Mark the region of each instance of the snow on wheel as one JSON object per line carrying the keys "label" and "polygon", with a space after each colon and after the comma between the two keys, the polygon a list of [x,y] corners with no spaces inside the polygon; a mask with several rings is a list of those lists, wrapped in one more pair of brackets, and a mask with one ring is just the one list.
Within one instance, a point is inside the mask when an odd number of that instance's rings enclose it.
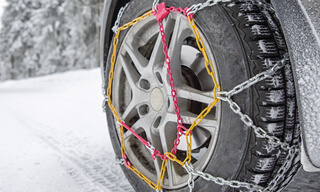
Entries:
{"label": "snow on wheel", "polygon": [[[300,166],[298,155],[290,146],[299,144],[300,140],[292,73],[289,60],[284,68],[278,69],[276,73],[262,81],[258,80],[246,88],[239,88],[229,101],[219,101],[192,131],[191,141],[191,163],[194,169],[228,181],[239,181],[258,188],[254,185],[273,191],[281,190],[286,186]],[[110,48],[105,76],[112,92],[109,99],[115,109],[107,108],[108,125],[114,149],[119,159],[123,157],[120,151],[125,152],[128,162],[127,167],[133,166],[139,171],[139,175],[123,166],[126,177],[137,191],[150,191],[150,182],[156,183],[162,174],[163,160],[159,156],[154,159],[152,151],[139,140],[136,135],[146,141],[162,154],[170,151],[177,145],[176,158],[182,162],[188,155],[188,144],[184,134],[177,143],[177,126],[176,105],[163,49],[163,38],[159,32],[159,25],[156,17],[151,16],[138,22],[120,33],[117,49]],[[287,50],[279,25],[272,10],[251,1],[233,1],[204,8],[195,14],[194,18],[209,59],[212,63],[215,79],[223,91],[229,91],[240,84],[284,61]],[[184,14],[172,11],[163,21],[163,27],[167,42],[169,57],[171,61],[172,74],[177,102],[184,128],[189,129],[197,118],[215,99],[215,84],[208,72],[205,64],[206,58],[199,48],[192,27]],[[175,161],[168,160],[162,186],[164,191],[189,191],[190,179],[186,169]],[[237,182],[210,182],[193,173],[194,191],[233,191],[235,186],[239,190],[247,190],[243,185],[239,188]],[[120,26],[131,21],[149,11],[153,3],[146,0],[132,0],[121,17]],[[198,3],[193,0],[166,1],[166,7],[185,7]],[[126,129],[123,134],[123,143],[120,142],[122,133],[119,128],[119,119],[127,124],[137,135]],[[115,53],[116,57],[114,65],[111,61]],[[118,117],[113,116],[116,110]],[[211,177],[206,178],[212,181]]]}

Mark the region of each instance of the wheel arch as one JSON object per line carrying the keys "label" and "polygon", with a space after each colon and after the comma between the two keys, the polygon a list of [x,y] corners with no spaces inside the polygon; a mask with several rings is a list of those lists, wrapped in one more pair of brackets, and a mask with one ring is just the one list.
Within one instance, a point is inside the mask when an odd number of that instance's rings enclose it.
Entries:
{"label": "wheel arch", "polygon": [[[280,22],[288,48],[292,65],[293,72],[296,91],[296,95],[298,106],[302,135],[302,162],[303,166],[306,171],[320,171],[320,128],[317,119],[313,118],[313,114],[307,109],[312,109],[316,103],[312,99],[309,94],[310,92],[310,85],[305,86],[305,78],[307,75],[309,79],[308,85],[311,81],[315,83],[314,91],[319,94],[320,90],[315,88],[320,86],[320,76],[315,74],[320,73],[320,67],[316,68],[312,66],[320,66],[320,56],[319,23],[315,22],[312,17],[320,17],[320,10],[316,11],[312,9],[313,4],[309,4],[302,0],[284,0],[280,1],[276,0],[271,0],[277,16]],[[312,72],[303,69],[306,67],[313,70]],[[313,127],[317,125],[319,127]]]}

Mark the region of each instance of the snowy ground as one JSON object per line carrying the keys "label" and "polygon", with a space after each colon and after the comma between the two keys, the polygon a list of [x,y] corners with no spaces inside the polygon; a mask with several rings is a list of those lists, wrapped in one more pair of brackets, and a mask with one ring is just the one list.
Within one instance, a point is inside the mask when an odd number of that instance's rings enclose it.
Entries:
{"label": "snowy ground", "polygon": [[[0,192],[109,192],[134,191],[125,179],[119,167],[114,161],[114,156],[107,131],[105,119],[101,106],[102,101],[100,73],[98,68],[93,70],[71,72],[26,80],[0,83]],[[320,192],[320,173],[311,174],[301,173],[286,191],[291,192]]]}
{"label": "snowy ground", "polygon": [[105,118],[101,108],[102,100],[101,83],[99,69],[93,70],[72,72],[20,81],[11,81],[0,84],[0,192],[95,192],[134,191],[125,180],[120,168],[114,162],[114,156],[107,130]]}

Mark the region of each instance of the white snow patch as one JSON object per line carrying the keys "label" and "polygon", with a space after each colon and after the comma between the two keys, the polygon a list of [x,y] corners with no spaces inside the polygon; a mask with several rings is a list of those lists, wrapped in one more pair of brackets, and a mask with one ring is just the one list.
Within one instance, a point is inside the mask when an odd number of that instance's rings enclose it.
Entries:
{"label": "white snow patch", "polygon": [[243,4],[241,4],[240,9],[240,10],[245,11],[252,11],[253,9],[253,4],[251,2],[247,2]]}
{"label": "white snow patch", "polygon": [[275,91],[270,91],[267,95],[267,100],[271,102],[276,103],[283,102],[284,100],[284,92],[281,90],[273,90]]}
{"label": "white snow patch", "polygon": [[263,180],[264,176],[261,174],[255,174],[257,175],[253,175],[251,178],[251,181],[256,184],[258,184]]}
{"label": "white snow patch", "polygon": [[263,25],[258,25],[256,24],[251,27],[252,31],[253,34],[256,35],[271,35],[270,31],[268,27]]}
{"label": "white snow patch", "polygon": [[267,126],[268,133],[272,133],[271,134],[276,132],[277,128],[277,124],[275,123],[271,123],[267,125]]}
{"label": "white snow patch", "polygon": [[268,117],[273,118],[271,119],[276,119],[280,117],[278,116],[283,116],[284,110],[282,108],[278,107],[272,107],[268,113]]}
{"label": "white snow patch", "polygon": [[289,100],[288,103],[288,107],[287,112],[288,116],[293,117],[294,117],[294,112],[296,107],[295,106],[295,101],[291,100]]}
{"label": "white snow patch", "polygon": [[268,79],[267,80],[268,83],[267,84],[276,88],[277,88],[281,87],[282,83],[282,77],[278,75],[276,75]]}
{"label": "white snow patch", "polygon": [[274,61],[268,58],[263,61],[263,66],[267,68],[270,68],[274,66]]}
{"label": "white snow patch", "polygon": [[264,147],[264,148],[267,152],[268,153],[273,152],[271,151],[275,150],[276,146],[272,143],[268,142],[267,143]]}
{"label": "white snow patch", "polygon": [[277,51],[274,43],[272,42],[268,42],[264,40],[259,40],[258,42],[259,48],[262,52],[263,53],[273,53]]}
{"label": "white snow patch", "polygon": [[288,142],[292,141],[293,134],[292,131],[287,131],[287,133],[285,135],[285,141],[289,141]]}
{"label": "white snow patch", "polygon": [[260,25],[253,25],[252,28],[252,33],[255,35],[261,35],[261,33],[260,30],[261,32],[260,27],[261,29]]}
{"label": "white snow patch", "polygon": [[266,158],[264,159],[260,159],[258,163],[258,166],[262,172],[263,171],[270,170],[270,168],[272,168],[274,161],[272,158]]}
{"label": "white snow patch", "polygon": [[228,6],[228,7],[232,7],[236,5],[234,2],[233,3],[229,3]]}

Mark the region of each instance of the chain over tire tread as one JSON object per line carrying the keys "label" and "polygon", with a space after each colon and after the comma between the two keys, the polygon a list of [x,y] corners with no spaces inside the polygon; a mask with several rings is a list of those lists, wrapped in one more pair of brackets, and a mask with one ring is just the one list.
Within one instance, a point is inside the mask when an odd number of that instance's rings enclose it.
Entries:
{"label": "chain over tire tread", "polygon": [[[251,61],[249,68],[253,76],[272,67],[281,57],[287,50],[280,26],[273,12],[264,10],[254,3],[250,1],[237,1],[234,6],[229,6],[225,3],[224,9],[228,14],[242,37],[243,43],[248,44],[251,50],[247,50],[247,53],[252,53],[248,56]],[[284,69],[272,77],[258,83],[254,88],[255,100],[255,124],[261,127],[271,136],[275,136],[288,143],[293,144],[299,142],[299,137],[300,133],[298,125],[295,92],[293,84],[293,77],[290,63],[287,63]],[[242,176],[243,180],[264,186],[267,186],[269,181],[273,178],[287,155],[287,152],[278,147],[272,147],[268,141],[262,138],[255,138],[255,142],[251,142],[251,155],[248,155],[243,170]],[[299,157],[296,157],[295,163],[285,177],[280,183],[276,190],[281,189],[287,185],[300,167]]]}

